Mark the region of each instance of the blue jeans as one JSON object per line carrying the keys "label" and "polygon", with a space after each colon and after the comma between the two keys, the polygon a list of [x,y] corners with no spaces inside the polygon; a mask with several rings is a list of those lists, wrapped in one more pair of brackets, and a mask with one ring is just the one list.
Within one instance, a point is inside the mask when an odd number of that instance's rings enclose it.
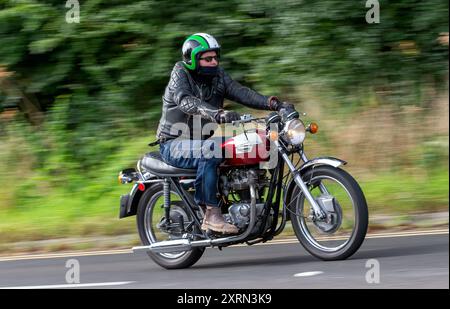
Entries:
{"label": "blue jeans", "polygon": [[217,197],[218,189],[218,173],[217,168],[223,160],[220,147],[218,140],[170,140],[160,145],[160,152],[163,159],[167,164],[180,168],[193,169],[197,169],[195,184],[195,194],[194,199],[197,204],[218,207],[219,201]]}

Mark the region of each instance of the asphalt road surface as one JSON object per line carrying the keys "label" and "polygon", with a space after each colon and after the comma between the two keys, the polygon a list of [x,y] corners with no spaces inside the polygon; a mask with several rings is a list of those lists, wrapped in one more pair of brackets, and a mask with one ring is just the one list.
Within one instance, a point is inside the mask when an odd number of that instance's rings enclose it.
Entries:
{"label": "asphalt road surface", "polygon": [[[294,239],[260,245],[228,247],[220,251],[216,249],[207,249],[200,261],[189,269],[177,270],[165,270],[149,259],[145,253],[132,254],[128,251],[118,252],[62,255],[58,257],[46,256],[36,256],[0,258],[0,288],[108,288],[190,289],[257,289],[348,288],[449,288],[449,243],[448,229],[419,235],[415,233],[399,235],[374,235],[367,238],[358,252],[348,260],[342,261],[323,262],[313,257]],[[76,280],[75,270],[79,265],[79,283],[67,284],[67,280]]]}

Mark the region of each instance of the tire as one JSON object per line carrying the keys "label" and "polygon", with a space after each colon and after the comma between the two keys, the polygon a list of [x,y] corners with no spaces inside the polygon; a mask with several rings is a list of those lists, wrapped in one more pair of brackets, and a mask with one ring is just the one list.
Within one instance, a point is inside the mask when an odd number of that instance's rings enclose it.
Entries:
{"label": "tire", "polygon": [[348,240],[341,245],[343,247],[337,246],[335,250],[326,250],[321,248],[319,242],[309,236],[312,234],[306,226],[306,220],[303,210],[305,198],[303,193],[300,193],[300,188],[296,186],[288,200],[295,199],[299,193],[298,201],[293,203],[297,212],[301,206],[302,213],[301,217],[291,213],[291,219],[293,228],[296,235],[301,244],[309,253],[318,258],[327,261],[346,259],[355,253],[360,247],[364,241],[368,226],[368,209],[365,197],[360,187],[353,177],[344,170],[330,166],[320,166],[311,168],[302,173],[302,180],[307,181],[308,188],[310,184],[309,181],[319,183],[318,180],[323,176],[322,180],[336,179],[347,193],[349,198],[352,202],[355,215],[350,218],[354,219],[354,226]]}
{"label": "tire", "polygon": [[[163,190],[162,184],[156,184],[147,189],[142,196],[139,202],[136,216],[138,232],[143,246],[151,245],[152,241],[149,237],[145,222],[145,217],[146,211],[152,211],[146,208],[150,208],[157,206],[156,205],[155,195],[160,194]],[[159,265],[167,269],[178,269],[187,268],[195,264],[200,259],[204,252],[205,248],[193,248],[192,250],[186,251],[180,256],[173,257],[168,257],[168,254],[148,252],[147,253],[150,258]],[[186,207],[183,202],[181,207]]]}

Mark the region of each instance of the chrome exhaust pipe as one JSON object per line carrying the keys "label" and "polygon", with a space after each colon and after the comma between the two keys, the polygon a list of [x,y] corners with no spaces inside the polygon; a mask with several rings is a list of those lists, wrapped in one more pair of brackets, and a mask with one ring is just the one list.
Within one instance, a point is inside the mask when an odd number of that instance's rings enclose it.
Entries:
{"label": "chrome exhaust pipe", "polygon": [[150,251],[156,253],[166,253],[175,252],[188,251],[192,249],[191,242],[187,239],[175,239],[177,240],[173,240],[157,242],[147,246],[141,246],[133,247],[132,249],[134,253],[145,251],[144,252]]}
{"label": "chrome exhaust pipe", "polygon": [[156,253],[167,253],[176,252],[189,251],[196,247],[208,247],[212,245],[210,240],[203,240],[195,241],[191,242],[190,240],[186,239],[179,239],[175,240],[163,241],[146,246],[138,246],[131,248],[134,253],[142,252],[146,252],[150,251]]}

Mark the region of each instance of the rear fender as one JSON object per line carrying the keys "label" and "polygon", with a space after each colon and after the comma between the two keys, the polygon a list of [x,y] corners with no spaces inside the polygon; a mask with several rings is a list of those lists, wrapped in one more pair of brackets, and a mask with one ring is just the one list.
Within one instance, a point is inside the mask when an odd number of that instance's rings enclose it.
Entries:
{"label": "rear fender", "polygon": [[139,190],[138,188],[139,184],[135,183],[132,188],[130,192],[130,193],[121,196],[120,203],[120,213],[119,217],[120,219],[131,216],[136,215],[138,203],[144,191]]}
{"label": "rear fender", "polygon": [[[152,186],[162,182],[164,180],[148,180],[150,181],[135,183],[129,194],[123,195],[121,196],[120,205],[120,210],[119,219],[131,216],[136,215],[139,202],[144,192],[151,188]],[[145,189],[142,191],[138,188],[140,183],[145,184]]]}
{"label": "rear fender", "polygon": [[[131,168],[124,170],[120,172],[119,177],[120,182],[124,183],[128,183],[136,181],[131,189],[130,193],[121,196],[120,201],[120,208],[119,219],[131,216],[136,215],[139,201],[145,191],[149,189],[156,181],[158,183],[157,176],[147,171],[141,169],[140,159],[137,163],[137,169]],[[138,187],[141,182],[145,185],[145,190],[141,191]]]}

